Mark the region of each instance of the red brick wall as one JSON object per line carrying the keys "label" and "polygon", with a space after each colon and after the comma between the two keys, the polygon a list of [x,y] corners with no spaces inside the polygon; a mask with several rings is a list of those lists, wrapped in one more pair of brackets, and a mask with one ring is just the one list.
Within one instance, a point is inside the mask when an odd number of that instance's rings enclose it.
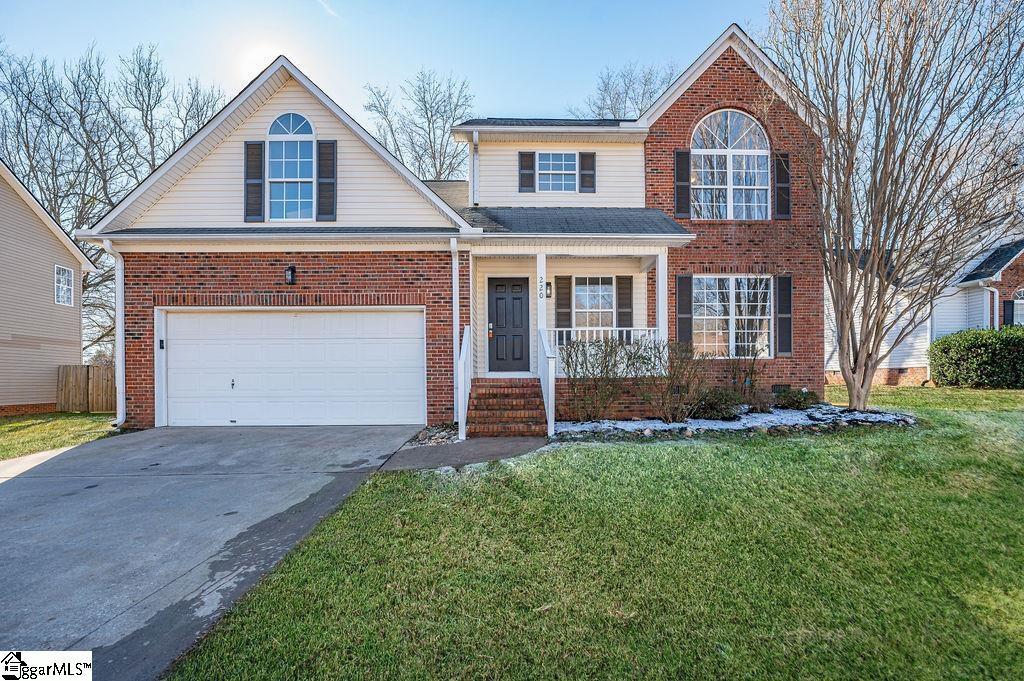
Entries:
{"label": "red brick wall", "polygon": [[50,413],[56,411],[56,403],[35,403],[31,404],[0,405],[0,417],[7,416],[15,416],[35,414]]}
{"label": "red brick wall", "polygon": [[[999,308],[996,313],[1002,326],[1002,309],[1003,301],[1012,300],[1016,291],[1024,287],[1024,255],[1021,255],[1002,272],[1001,281],[994,286],[999,292]],[[1024,319],[1014,319],[1016,325],[1024,325]]]}
{"label": "red brick wall", "polygon": [[[903,368],[885,368],[876,370],[872,380],[872,385],[909,386],[922,386],[929,380],[927,367],[905,367]],[[828,385],[844,385],[844,380],[840,371],[831,370],[826,372],[825,380]]]}
{"label": "red brick wall", "polygon": [[[793,278],[793,357],[769,360],[763,377],[766,384],[782,383],[822,393],[824,383],[823,270],[818,250],[817,230],[808,170],[796,157],[805,142],[805,125],[795,113],[776,99],[766,106],[766,85],[732,49],[727,49],[651,127],[645,146],[646,180],[646,205],[664,210],[670,217],[674,217],[674,151],[689,148],[693,130],[704,116],[723,107],[742,110],[759,120],[767,132],[772,152],[790,153],[792,219],[748,222],[676,220],[697,236],[688,246],[669,249],[669,314],[670,338],[675,339],[675,276],[679,274],[791,274]],[[649,324],[654,325],[655,280],[653,271],[648,280]],[[709,372],[715,381],[725,381],[725,362],[710,361]]]}
{"label": "red brick wall", "polygon": [[[426,312],[427,392],[428,424],[453,421],[453,363],[451,285],[451,254],[446,251],[427,252],[170,253],[125,253],[126,428],[146,428],[154,426],[153,345],[153,306],[319,306],[424,305]],[[460,255],[461,323],[469,323],[469,273],[468,254]],[[284,269],[291,264],[297,267],[296,285],[284,284]]]}

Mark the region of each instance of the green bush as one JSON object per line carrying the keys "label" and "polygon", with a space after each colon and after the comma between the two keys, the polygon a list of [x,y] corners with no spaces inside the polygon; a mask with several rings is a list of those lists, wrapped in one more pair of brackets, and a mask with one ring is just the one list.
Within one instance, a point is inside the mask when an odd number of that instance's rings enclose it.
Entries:
{"label": "green bush", "polygon": [[1024,388],[1024,327],[1012,326],[997,330],[964,330],[941,338],[932,343],[929,349],[932,380],[939,386],[1016,389]]}
{"label": "green bush", "polygon": [[774,400],[775,406],[784,409],[806,410],[815,404],[819,403],[820,399],[817,393],[813,391],[785,388],[774,394]]}

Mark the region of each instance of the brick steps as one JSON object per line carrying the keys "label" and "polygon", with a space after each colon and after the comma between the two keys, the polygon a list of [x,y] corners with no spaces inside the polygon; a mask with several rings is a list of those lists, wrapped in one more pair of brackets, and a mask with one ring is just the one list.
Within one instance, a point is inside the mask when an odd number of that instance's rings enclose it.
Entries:
{"label": "brick steps", "polygon": [[506,379],[485,378],[473,380],[467,418],[467,435],[472,436],[543,436],[547,435],[546,416],[540,382],[536,379]]}

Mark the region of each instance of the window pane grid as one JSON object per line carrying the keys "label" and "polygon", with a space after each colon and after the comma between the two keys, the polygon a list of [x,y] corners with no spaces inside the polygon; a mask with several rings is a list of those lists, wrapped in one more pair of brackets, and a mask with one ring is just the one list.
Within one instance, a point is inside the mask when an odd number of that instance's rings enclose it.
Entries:
{"label": "window pane grid", "polygon": [[73,281],[73,270],[60,266],[55,266],[55,303],[60,305],[73,306],[73,301],[74,284]]}
{"label": "window pane grid", "polygon": [[577,183],[577,158],[575,153],[559,153],[543,152],[537,154],[538,191],[576,191]]}
{"label": "window pane grid", "polygon": [[579,328],[614,328],[614,286],[612,277],[576,277],[574,288],[574,327]]}
{"label": "window pane grid", "polygon": [[766,276],[693,277],[693,346],[696,353],[714,357],[769,357],[771,353],[771,316],[772,293],[771,278]]}
{"label": "window pane grid", "polygon": [[753,118],[741,112],[726,110],[710,114],[697,127],[693,135],[691,149],[691,208],[694,219],[770,220],[769,206],[770,198],[769,144],[762,129]]}
{"label": "window pane grid", "polygon": [[314,143],[310,140],[281,141],[273,140],[268,143],[269,151],[268,170],[270,220],[305,220],[313,218],[314,150]]}

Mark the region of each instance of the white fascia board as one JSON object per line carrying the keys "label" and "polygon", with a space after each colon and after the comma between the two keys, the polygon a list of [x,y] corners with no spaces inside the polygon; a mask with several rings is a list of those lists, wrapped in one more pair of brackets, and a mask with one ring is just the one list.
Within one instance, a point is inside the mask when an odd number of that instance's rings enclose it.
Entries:
{"label": "white fascia board", "polygon": [[433,192],[317,86],[286,57],[282,55],[277,58],[216,115],[110,211],[90,230],[91,234],[102,233],[119,214],[149,189],[237,110],[239,106],[257,91],[280,69],[284,69],[310,92],[361,140],[438,210],[463,232],[474,233],[482,230],[471,225]]}
{"label": "white fascia board", "polygon": [[814,129],[818,129],[819,125],[800,105],[789,101],[788,93],[778,88],[777,83],[788,81],[787,77],[764,52],[737,24],[733,23],[680,75],[636,122],[619,124],[624,130],[638,127],[648,129],[729,47],[733,47],[739,56],[789,105],[793,108],[804,121]]}
{"label": "white fascia board", "polygon": [[479,239],[479,233],[468,234],[447,232],[401,233],[370,233],[336,234],[310,232],[276,233],[250,233],[240,229],[226,233],[202,234],[189,234],[147,233],[145,227],[111,233],[97,234],[87,230],[78,230],[75,234],[76,238],[86,241],[95,242],[109,241],[114,242],[159,241],[182,241],[186,242],[201,241],[304,241],[343,242],[416,241],[447,241],[454,237],[460,239]]}
{"label": "white fascia board", "polygon": [[96,272],[97,268],[70,236],[63,229],[7,165],[4,161],[0,158],[0,176],[44,224],[62,244],[79,262],[83,272]]}

